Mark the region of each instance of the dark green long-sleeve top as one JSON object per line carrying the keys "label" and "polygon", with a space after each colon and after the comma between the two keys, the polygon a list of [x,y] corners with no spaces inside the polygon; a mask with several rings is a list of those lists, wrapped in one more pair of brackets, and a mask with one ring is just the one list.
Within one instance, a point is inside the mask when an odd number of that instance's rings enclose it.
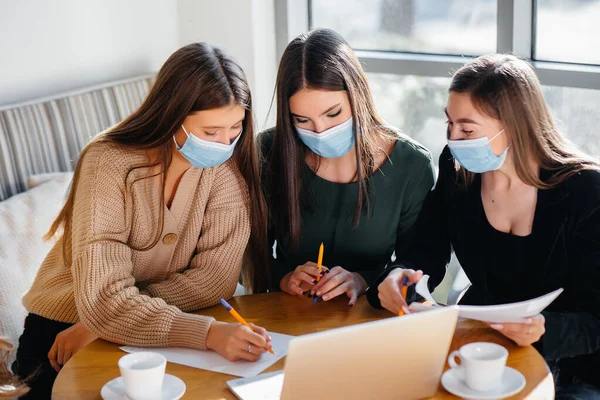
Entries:
{"label": "dark green long-sleeve top", "polygon": [[[317,262],[320,243],[324,243],[323,265],[329,268],[339,266],[351,272],[358,272],[369,286],[390,261],[393,254],[399,255],[406,251],[413,232],[413,227],[425,198],[434,185],[435,175],[431,154],[423,147],[405,135],[398,132],[398,138],[388,160],[370,179],[370,216],[363,212],[357,226],[352,225],[357,199],[358,183],[341,184],[325,180],[316,175],[307,165],[302,177],[309,197],[310,209],[302,210],[302,227],[298,249],[293,253],[288,250],[288,241],[286,237],[278,237],[271,231],[269,236],[270,248],[277,242],[274,256],[271,252],[271,290],[280,290],[279,283],[284,275],[309,261]],[[259,140],[263,153],[263,159],[267,160],[275,132],[271,129],[260,134]]]}

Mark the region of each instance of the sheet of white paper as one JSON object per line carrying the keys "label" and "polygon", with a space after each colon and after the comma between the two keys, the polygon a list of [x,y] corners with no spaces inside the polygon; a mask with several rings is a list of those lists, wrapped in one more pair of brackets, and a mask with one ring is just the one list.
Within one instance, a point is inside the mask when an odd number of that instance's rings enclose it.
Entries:
{"label": "sheet of white paper", "polygon": [[[498,305],[481,306],[459,305],[459,317],[488,322],[498,323],[522,322],[527,318],[538,314],[542,311],[549,305],[562,293],[563,289],[561,288],[544,295],[530,300],[514,303]],[[426,311],[436,307],[442,307],[433,298],[430,293],[427,284],[429,277],[428,275],[424,275],[415,286],[416,292],[432,304],[431,306],[415,302],[410,304],[409,309],[414,312]]]}
{"label": "sheet of white paper", "polygon": [[263,353],[259,360],[255,362],[243,361],[230,361],[213,351],[204,351],[177,347],[169,348],[147,348],[127,346],[121,347],[121,350],[130,353],[145,351],[152,351],[162,354],[167,360],[167,361],[192,367],[242,377],[250,377],[255,376],[282,358],[287,354],[289,341],[293,338],[293,336],[269,332],[272,339],[272,346],[275,356],[268,352]]}
{"label": "sheet of white paper", "polygon": [[542,311],[549,305],[562,293],[563,289],[561,288],[540,297],[525,301],[500,305],[480,306],[459,305],[459,313],[460,317],[489,322],[498,323],[525,322],[523,320],[538,314]]}
{"label": "sheet of white paper", "polygon": [[255,377],[247,378],[241,378],[228,381],[227,384],[231,391],[241,400],[279,400],[282,391],[284,376],[284,371],[276,371],[270,373],[262,374]]}
{"label": "sheet of white paper", "polygon": [[428,284],[429,276],[427,275],[423,275],[421,279],[416,283],[415,289],[416,293],[423,297],[426,301],[428,301],[434,305],[437,305],[437,303],[433,298],[428,288]]}

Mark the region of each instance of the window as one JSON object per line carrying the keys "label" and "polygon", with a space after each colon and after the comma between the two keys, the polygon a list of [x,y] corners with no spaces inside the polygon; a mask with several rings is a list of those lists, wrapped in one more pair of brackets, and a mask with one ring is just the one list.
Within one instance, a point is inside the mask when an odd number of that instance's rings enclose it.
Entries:
{"label": "window", "polygon": [[600,113],[597,111],[600,104],[600,90],[596,90],[551,86],[543,86],[544,96],[550,108],[552,114],[560,132],[570,139],[581,149],[588,154],[600,157]]}
{"label": "window", "polygon": [[376,74],[367,74],[378,112],[384,120],[393,126],[401,130],[431,151],[436,165],[440,154],[446,144],[446,118],[444,112],[447,100],[447,90],[450,83],[450,78],[436,78],[390,74]]}
{"label": "window", "polygon": [[[447,101],[447,91],[451,78],[437,78],[391,74],[368,73],[367,75],[378,111],[386,122],[400,129],[430,150],[436,163],[446,143],[446,118],[443,111]],[[544,95],[560,132],[562,133],[588,154],[600,156],[600,139],[598,135],[598,127],[600,120],[597,109],[600,102],[600,90],[596,90],[551,86],[542,86]]]}
{"label": "window", "polygon": [[327,27],[337,30],[355,49],[372,50],[403,51],[422,53],[473,55],[494,52],[496,47],[496,0],[377,0],[373,1],[355,0],[311,0],[311,27]]}
{"label": "window", "polygon": [[600,27],[600,0],[278,0],[276,4],[278,49],[280,55],[289,41],[310,28],[327,27],[335,29],[353,46],[365,67],[379,112],[386,121],[401,129],[431,150],[436,159],[445,144],[444,108],[451,74],[471,58],[484,53],[509,52],[531,60],[542,83],[545,97],[557,124],[563,133],[588,153],[600,157],[600,139],[597,134],[600,120]]}
{"label": "window", "polygon": [[572,63],[600,64],[600,0],[537,0],[536,45],[535,58],[539,60],[558,61]]}

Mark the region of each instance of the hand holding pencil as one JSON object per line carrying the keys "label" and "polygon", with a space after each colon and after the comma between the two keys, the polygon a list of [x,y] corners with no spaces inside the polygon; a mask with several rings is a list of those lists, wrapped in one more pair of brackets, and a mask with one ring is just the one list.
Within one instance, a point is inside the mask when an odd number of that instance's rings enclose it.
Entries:
{"label": "hand holding pencil", "polygon": [[226,301],[222,299],[222,303],[239,323],[229,323],[218,321],[213,321],[210,326],[206,339],[200,338],[205,344],[207,349],[213,350],[230,361],[243,360],[252,361],[256,361],[267,351],[273,352],[271,345],[271,338],[266,330],[261,327],[245,321]]}
{"label": "hand holding pencil", "polygon": [[378,296],[381,303],[382,307],[400,316],[405,314],[410,313],[406,299],[408,286],[415,284],[420,280],[423,275],[421,270],[416,271],[411,269],[394,268],[396,269],[391,270],[388,275],[378,287]]}
{"label": "hand holding pencil", "polygon": [[321,279],[324,274],[329,272],[329,269],[323,266],[322,261],[323,263],[324,244],[322,242],[319,248],[317,265],[313,262],[309,261],[303,265],[299,266],[293,271],[287,274],[280,282],[280,287],[282,291],[292,295],[302,295],[306,292],[314,287]]}
{"label": "hand holding pencil", "polygon": [[[221,298],[220,302],[237,321],[241,324],[249,328],[252,332],[256,331],[255,327],[247,323],[244,318],[240,316],[237,312],[225,299]],[[271,347],[266,347],[266,350],[270,352],[271,354],[275,354]]]}

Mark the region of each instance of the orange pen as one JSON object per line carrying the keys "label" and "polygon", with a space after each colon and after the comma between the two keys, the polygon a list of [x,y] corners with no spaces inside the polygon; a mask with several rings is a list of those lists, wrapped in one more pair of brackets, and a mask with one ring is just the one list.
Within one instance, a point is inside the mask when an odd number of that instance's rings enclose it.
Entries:
{"label": "orange pen", "polygon": [[[324,246],[322,242],[319,249],[319,250],[317,266],[320,271],[322,270],[322,262],[323,258]],[[316,295],[313,299],[313,303],[315,304],[317,303],[317,299]],[[316,279],[317,282],[319,282],[321,277],[321,275],[318,275]]]}
{"label": "orange pen", "polygon": [[[220,302],[229,312],[239,323],[246,326],[251,330],[254,332],[254,329],[241,317],[225,299],[221,298]],[[274,355],[274,351],[271,348],[266,349],[272,354]]]}
{"label": "orange pen", "polygon": [[[322,270],[322,262],[323,258],[324,246],[322,242],[319,249],[319,250],[317,266],[320,271]],[[320,281],[321,275],[317,276],[317,282]]]}
{"label": "orange pen", "polygon": [[[405,299],[406,300],[408,284],[408,278],[406,275],[403,279],[403,281],[401,289],[401,294],[404,300]],[[398,316],[401,316],[405,314],[401,307],[400,310],[398,312]]]}

